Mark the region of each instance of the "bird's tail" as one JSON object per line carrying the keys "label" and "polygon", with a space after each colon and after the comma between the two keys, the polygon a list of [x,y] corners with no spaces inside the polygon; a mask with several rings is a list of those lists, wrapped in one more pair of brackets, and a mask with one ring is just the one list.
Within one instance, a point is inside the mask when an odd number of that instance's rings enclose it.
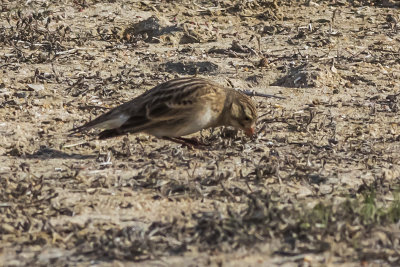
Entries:
{"label": "bird's tail", "polygon": [[126,133],[121,131],[118,129],[108,129],[110,130],[105,130],[99,133],[98,135],[98,139],[101,140],[108,139],[114,137],[115,137],[126,134]]}

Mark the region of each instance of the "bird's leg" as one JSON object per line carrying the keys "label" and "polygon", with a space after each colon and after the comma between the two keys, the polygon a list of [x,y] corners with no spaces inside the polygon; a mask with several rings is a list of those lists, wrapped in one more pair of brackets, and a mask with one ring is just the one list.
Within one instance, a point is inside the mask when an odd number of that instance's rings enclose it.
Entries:
{"label": "bird's leg", "polygon": [[208,145],[200,142],[196,139],[192,139],[180,137],[163,137],[163,139],[171,141],[177,143],[182,144],[188,147],[193,149],[194,147],[198,148],[201,147],[206,146]]}
{"label": "bird's leg", "polygon": [[194,146],[208,146],[210,145],[202,142],[201,142],[196,138],[195,137],[191,138],[177,137],[177,139],[179,139],[183,141],[193,145]]}
{"label": "bird's leg", "polygon": [[163,137],[164,140],[172,141],[173,142],[184,145],[191,149],[195,148],[194,147],[193,144],[191,144],[185,141],[178,138],[168,137]]}

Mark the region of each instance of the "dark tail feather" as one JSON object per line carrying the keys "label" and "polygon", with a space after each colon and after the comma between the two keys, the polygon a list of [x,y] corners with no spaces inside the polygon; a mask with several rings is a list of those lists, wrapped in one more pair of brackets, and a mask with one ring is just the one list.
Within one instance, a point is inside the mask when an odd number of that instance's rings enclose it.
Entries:
{"label": "dark tail feather", "polygon": [[102,140],[118,136],[123,135],[126,133],[122,132],[118,129],[111,129],[109,130],[105,130],[99,133],[98,135],[98,139],[101,140]]}
{"label": "dark tail feather", "polygon": [[68,136],[70,137],[75,135],[76,134],[82,132],[87,131],[91,128],[88,128],[86,124],[84,125],[70,129],[68,132],[69,132]]}
{"label": "dark tail feather", "polygon": [[85,126],[87,125],[83,125],[83,126],[76,127],[69,130],[70,134],[73,134],[79,132],[85,131],[87,127]]}

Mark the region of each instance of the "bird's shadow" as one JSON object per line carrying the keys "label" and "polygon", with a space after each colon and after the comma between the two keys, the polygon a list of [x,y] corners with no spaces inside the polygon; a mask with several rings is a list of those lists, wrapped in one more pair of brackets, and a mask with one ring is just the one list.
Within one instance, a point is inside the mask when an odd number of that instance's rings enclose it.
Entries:
{"label": "bird's shadow", "polygon": [[73,153],[66,153],[62,151],[51,148],[45,146],[41,146],[37,151],[31,154],[26,154],[26,158],[35,159],[42,159],[40,160],[53,159],[59,158],[62,159],[86,159],[95,158],[98,156],[96,155],[84,155]]}

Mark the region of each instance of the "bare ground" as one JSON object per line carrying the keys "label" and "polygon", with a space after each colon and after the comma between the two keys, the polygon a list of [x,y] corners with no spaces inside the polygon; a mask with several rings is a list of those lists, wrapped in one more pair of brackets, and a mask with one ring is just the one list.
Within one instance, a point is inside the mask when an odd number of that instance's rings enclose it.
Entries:
{"label": "bare ground", "polygon": [[[61,265],[68,266],[162,266],[166,265],[195,266],[209,265],[220,266],[328,266],[398,266],[400,262],[400,201],[399,197],[400,157],[399,77],[400,69],[399,5],[396,1],[114,1],[3,1],[0,7],[0,262],[5,266]],[[256,98],[260,116],[256,138],[250,139],[229,129],[206,130],[196,136],[211,145],[206,150],[193,150],[145,135],[132,135],[101,142],[94,139],[95,134],[69,137],[68,130],[168,79],[192,75],[207,77],[224,85],[284,96],[285,100]]]}

